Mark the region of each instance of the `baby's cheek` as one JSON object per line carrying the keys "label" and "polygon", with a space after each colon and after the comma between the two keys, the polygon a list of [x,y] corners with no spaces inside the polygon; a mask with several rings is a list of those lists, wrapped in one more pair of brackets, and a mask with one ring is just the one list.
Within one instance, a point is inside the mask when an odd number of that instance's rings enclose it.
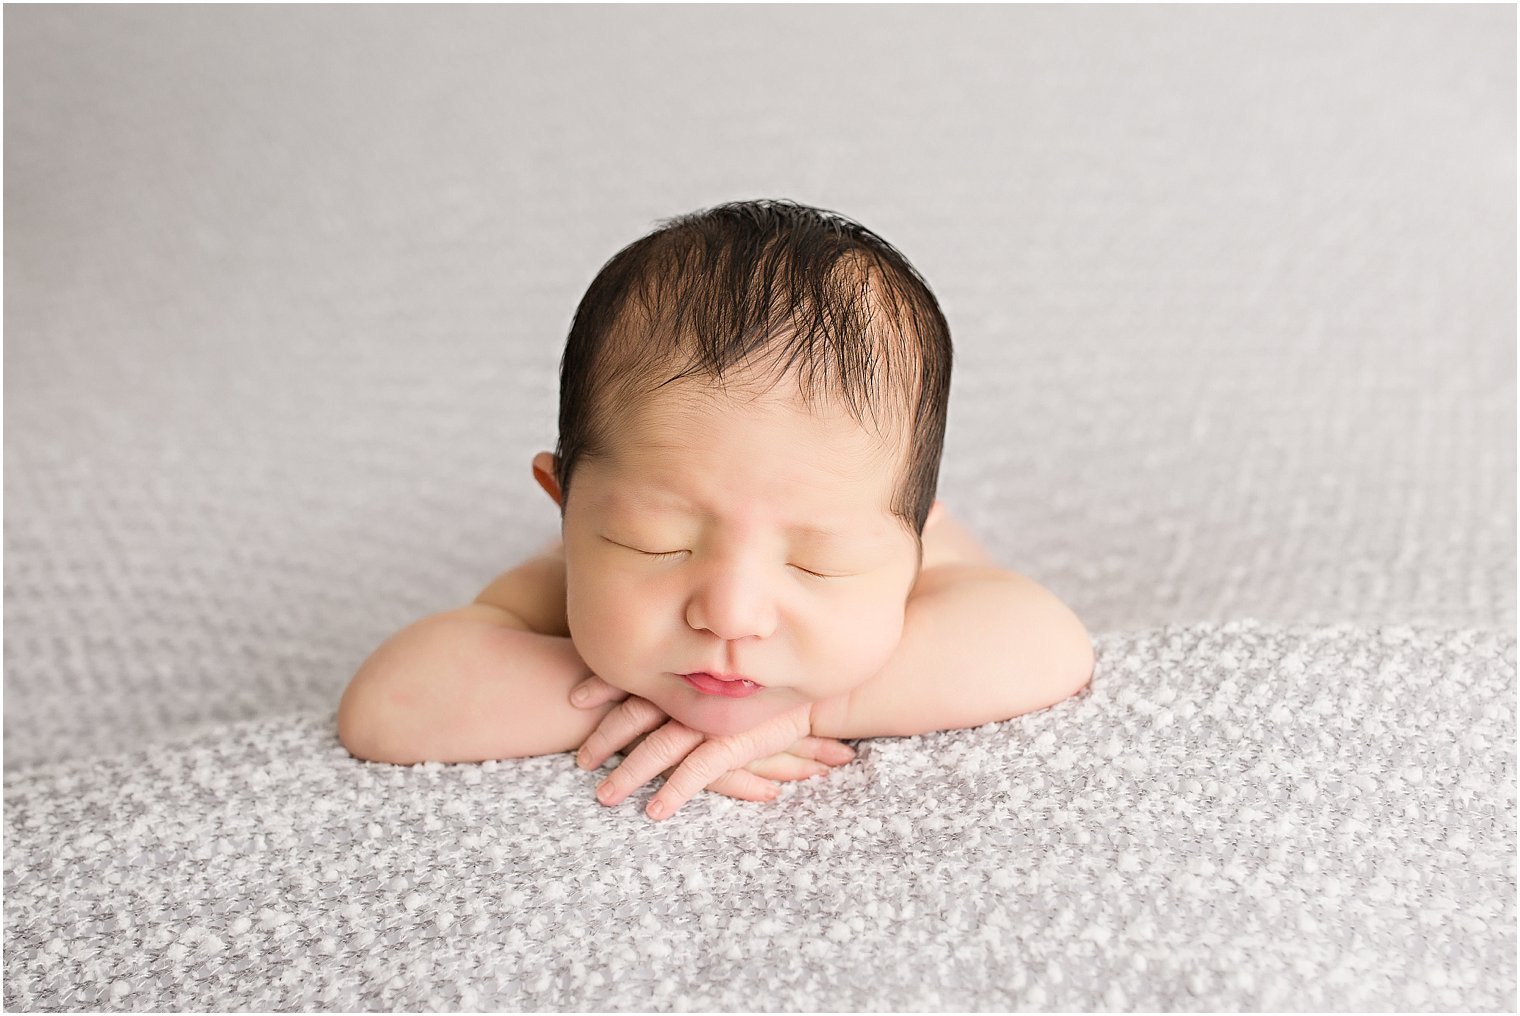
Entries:
{"label": "baby's cheek", "polygon": [[830,659],[827,669],[831,677],[829,684],[839,686],[824,689],[833,693],[849,690],[860,685],[880,672],[892,658],[901,640],[903,621],[901,611],[877,609],[860,609],[833,627],[833,633],[824,637],[823,646]]}
{"label": "baby's cheek", "polygon": [[614,677],[618,669],[627,665],[636,653],[640,640],[638,636],[639,621],[629,606],[636,601],[612,584],[604,582],[571,583],[567,590],[567,620],[576,649],[593,672],[605,678]]}

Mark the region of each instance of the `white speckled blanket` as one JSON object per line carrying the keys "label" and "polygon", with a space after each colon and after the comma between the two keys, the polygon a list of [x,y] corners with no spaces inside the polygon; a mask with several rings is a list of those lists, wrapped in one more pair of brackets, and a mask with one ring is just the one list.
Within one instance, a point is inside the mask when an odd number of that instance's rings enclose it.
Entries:
{"label": "white speckled blanket", "polygon": [[[14,1010],[1515,1010],[1515,13],[1513,7],[21,7],[5,10],[4,1000]],[[532,452],[553,446],[556,364],[573,306],[603,260],[665,215],[759,195],[789,197],[852,214],[902,248],[939,293],[958,346],[941,494],[1005,562],[1057,591],[1097,635],[1098,671],[1086,692],[1051,709],[973,730],[860,742],[856,762],[759,806],[705,794],[659,825],[639,814],[652,787],[607,810],[568,755],[476,765],[396,767],[355,762],[336,744],[335,701],[364,655],[409,620],[462,603],[553,532],[555,514],[528,474]]]}

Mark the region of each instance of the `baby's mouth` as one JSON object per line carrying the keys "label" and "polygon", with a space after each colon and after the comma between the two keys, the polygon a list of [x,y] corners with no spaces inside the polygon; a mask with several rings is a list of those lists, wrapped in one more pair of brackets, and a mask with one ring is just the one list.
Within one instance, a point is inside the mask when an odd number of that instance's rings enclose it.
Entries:
{"label": "baby's mouth", "polygon": [[700,692],[721,697],[739,698],[746,697],[762,690],[762,685],[741,675],[718,675],[706,672],[695,672],[678,676]]}

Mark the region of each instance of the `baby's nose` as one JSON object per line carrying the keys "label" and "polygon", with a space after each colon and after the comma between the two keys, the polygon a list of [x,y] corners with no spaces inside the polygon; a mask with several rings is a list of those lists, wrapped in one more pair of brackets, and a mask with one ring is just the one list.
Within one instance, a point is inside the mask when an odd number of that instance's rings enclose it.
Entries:
{"label": "baby's nose", "polygon": [[773,598],[762,583],[745,577],[735,571],[715,575],[693,594],[687,605],[686,621],[695,630],[706,630],[727,641],[752,637],[767,638],[774,633],[777,622],[777,610]]}

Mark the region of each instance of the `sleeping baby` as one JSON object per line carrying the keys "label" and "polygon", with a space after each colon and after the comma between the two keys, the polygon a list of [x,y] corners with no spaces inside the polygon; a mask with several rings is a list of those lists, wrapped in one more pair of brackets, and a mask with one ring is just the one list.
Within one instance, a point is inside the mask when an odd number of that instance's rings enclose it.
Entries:
{"label": "sleeping baby", "polygon": [[1072,611],[1037,582],[998,566],[935,496],[947,411],[952,350],[948,326],[929,286],[893,245],[844,216],[790,202],[735,202],[669,220],[607,261],[576,310],[561,367],[558,448],[534,456],[531,473],[561,513],[561,540],[493,580],[470,605],[419,620],[387,639],[365,660],[345,690],[338,712],[339,740],[357,758],[394,763],[481,761],[573,751],[586,770],[624,754],[596,791],[601,803],[614,806],[649,780],[666,777],[645,810],[651,819],[667,818],[704,788],[754,802],[778,796],[778,782],[818,776],[854,757],[845,740],[973,727],[1050,706],[1082,690],[1094,670],[1091,638]]}

